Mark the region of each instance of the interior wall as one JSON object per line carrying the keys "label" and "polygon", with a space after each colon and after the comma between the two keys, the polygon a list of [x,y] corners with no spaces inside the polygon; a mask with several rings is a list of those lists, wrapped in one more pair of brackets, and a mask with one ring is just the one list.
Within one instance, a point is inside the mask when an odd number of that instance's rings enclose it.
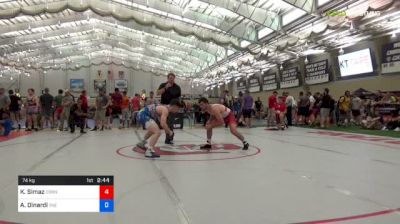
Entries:
{"label": "interior wall", "polygon": [[[70,89],[70,79],[84,79],[84,88],[88,91],[88,95],[92,97],[96,96],[97,92],[94,88],[94,80],[99,79],[106,79],[106,84],[107,92],[113,92],[114,90],[115,80],[108,80],[108,71],[112,72],[114,79],[119,79],[119,71],[124,71],[124,77],[128,82],[128,95],[132,96],[136,93],[140,94],[143,89],[148,93],[151,91],[156,91],[160,84],[167,81],[167,76],[158,76],[151,73],[139,70],[128,69],[122,66],[114,65],[100,65],[80,69],[75,71],[71,70],[66,71],[62,70],[49,70],[45,75],[43,72],[31,71],[30,76],[21,75],[12,81],[8,78],[4,78],[0,79],[0,85],[8,90],[9,89],[19,89],[22,96],[27,96],[27,89],[34,88],[38,96],[46,86],[50,89],[51,94],[56,95],[59,89]],[[184,80],[177,78],[176,81],[181,87],[182,93],[183,95],[192,94],[203,94],[204,86],[193,85],[193,89],[190,81]],[[100,76],[98,75],[98,71],[101,71]],[[74,93],[74,95],[79,95],[79,93]]]}

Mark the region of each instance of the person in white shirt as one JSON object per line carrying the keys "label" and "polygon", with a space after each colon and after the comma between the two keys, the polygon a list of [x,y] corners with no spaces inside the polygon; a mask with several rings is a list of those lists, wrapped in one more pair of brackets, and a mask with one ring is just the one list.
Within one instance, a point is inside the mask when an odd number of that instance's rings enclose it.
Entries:
{"label": "person in white shirt", "polygon": [[287,92],[285,93],[286,99],[286,101],[285,101],[287,109],[286,115],[288,124],[288,126],[292,126],[293,125],[292,120],[293,122],[293,112],[295,109],[297,105],[296,106],[296,102],[294,98],[294,97]]}

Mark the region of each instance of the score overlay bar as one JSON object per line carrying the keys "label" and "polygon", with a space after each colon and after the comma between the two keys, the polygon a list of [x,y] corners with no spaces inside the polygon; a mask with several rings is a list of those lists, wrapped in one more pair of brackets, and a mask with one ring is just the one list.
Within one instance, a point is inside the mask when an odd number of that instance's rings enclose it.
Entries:
{"label": "score overlay bar", "polygon": [[114,180],[113,176],[18,176],[18,212],[114,212]]}

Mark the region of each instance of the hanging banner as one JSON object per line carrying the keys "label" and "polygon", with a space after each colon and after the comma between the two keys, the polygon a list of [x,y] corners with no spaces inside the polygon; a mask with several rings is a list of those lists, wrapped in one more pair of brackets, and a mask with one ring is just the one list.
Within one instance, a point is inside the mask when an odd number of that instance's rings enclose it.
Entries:
{"label": "hanging banner", "polygon": [[241,79],[237,81],[237,91],[241,91],[244,92],[247,88],[246,84],[246,80],[245,79]]}
{"label": "hanging banner", "polygon": [[286,88],[295,87],[299,86],[299,69],[300,68],[297,67],[293,68],[285,70],[282,71],[280,82],[280,87],[282,88]]}
{"label": "hanging banner", "polygon": [[249,91],[250,92],[257,92],[261,91],[261,89],[260,80],[258,75],[255,75],[253,76],[248,79]]}
{"label": "hanging banner", "polygon": [[383,54],[382,61],[382,73],[391,73],[400,72],[400,42],[394,42],[396,43],[391,43],[384,46],[383,45],[382,54]]}
{"label": "hanging banner", "polygon": [[275,73],[271,74],[267,74],[263,75],[262,79],[263,81],[263,90],[266,91],[270,90],[274,90],[278,88],[277,75],[278,74]]}
{"label": "hanging banner", "polygon": [[325,60],[321,61],[310,63],[305,66],[305,83],[309,85],[314,84],[329,82],[328,62],[328,60]]}

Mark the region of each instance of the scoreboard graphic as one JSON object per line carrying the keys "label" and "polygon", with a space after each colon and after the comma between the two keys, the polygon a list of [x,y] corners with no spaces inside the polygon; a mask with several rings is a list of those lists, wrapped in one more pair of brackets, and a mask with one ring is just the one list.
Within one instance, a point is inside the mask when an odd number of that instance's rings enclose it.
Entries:
{"label": "scoreboard graphic", "polygon": [[18,212],[89,212],[110,213],[114,212],[114,176],[18,176]]}

